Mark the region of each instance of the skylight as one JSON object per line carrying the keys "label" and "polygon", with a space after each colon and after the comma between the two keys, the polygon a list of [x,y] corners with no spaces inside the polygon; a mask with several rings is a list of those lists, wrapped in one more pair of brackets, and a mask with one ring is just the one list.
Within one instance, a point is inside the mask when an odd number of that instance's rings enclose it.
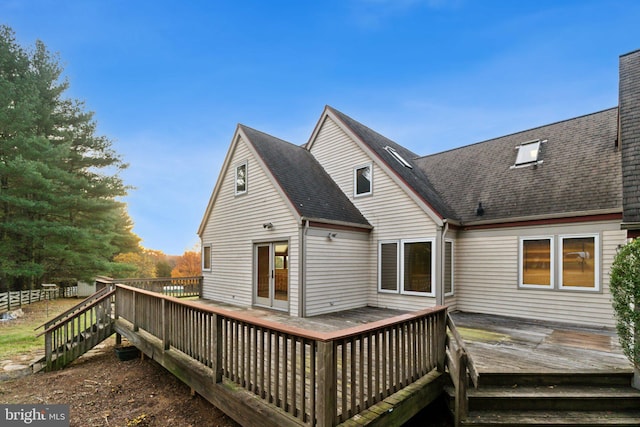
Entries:
{"label": "skylight", "polygon": [[399,162],[404,166],[411,169],[413,168],[411,164],[406,160],[393,148],[389,146],[385,146],[384,149],[388,152]]}
{"label": "skylight", "polygon": [[514,167],[524,166],[532,164],[537,164],[542,163],[542,160],[539,160],[540,146],[545,141],[537,140],[529,141],[522,144],[516,147],[518,151]]}

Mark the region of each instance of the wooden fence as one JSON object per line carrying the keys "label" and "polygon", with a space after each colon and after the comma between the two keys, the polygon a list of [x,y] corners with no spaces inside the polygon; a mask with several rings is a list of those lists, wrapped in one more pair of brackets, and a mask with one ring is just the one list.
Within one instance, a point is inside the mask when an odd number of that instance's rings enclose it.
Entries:
{"label": "wooden fence", "polygon": [[220,383],[225,379],[234,383],[295,418],[298,423],[314,426],[334,426],[367,409],[434,370],[444,372],[446,326],[446,308],[439,307],[376,322],[332,333],[315,332],[257,318],[240,313],[180,300],[129,286],[116,285],[116,317],[131,322],[134,331],[143,330],[160,340],[165,350],[178,350],[211,370],[215,382]]}
{"label": "wooden fence", "polygon": [[62,287],[50,290],[46,289],[39,289],[19,291],[13,291],[0,293],[0,313],[1,313],[30,304],[34,302],[42,301],[47,299],[51,299],[73,297],[77,295],[77,286],[70,287]]}

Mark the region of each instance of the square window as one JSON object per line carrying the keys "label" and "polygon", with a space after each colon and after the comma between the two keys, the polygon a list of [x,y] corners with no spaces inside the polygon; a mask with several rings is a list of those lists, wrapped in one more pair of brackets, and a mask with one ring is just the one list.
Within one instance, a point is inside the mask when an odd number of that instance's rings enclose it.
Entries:
{"label": "square window", "polygon": [[515,167],[520,166],[538,163],[542,161],[538,161],[541,141],[539,140],[534,141],[526,142],[517,147],[518,151],[515,163]]}
{"label": "square window", "polygon": [[520,241],[520,267],[519,271],[520,275],[519,285],[522,287],[542,287],[553,288],[553,246],[551,237],[532,237],[530,238],[522,238]]}
{"label": "square window", "polygon": [[597,236],[561,236],[560,239],[561,252],[560,257],[560,288],[565,289],[574,289],[595,290],[599,290],[599,257],[598,240]]}
{"label": "square window", "polygon": [[237,166],[236,165],[235,176],[235,194],[238,195],[243,194],[247,192],[247,164],[246,162]]}
{"label": "square window", "polygon": [[355,168],[354,173],[354,180],[355,196],[359,196],[368,195],[372,193],[372,166],[373,165],[369,164],[364,166]]}

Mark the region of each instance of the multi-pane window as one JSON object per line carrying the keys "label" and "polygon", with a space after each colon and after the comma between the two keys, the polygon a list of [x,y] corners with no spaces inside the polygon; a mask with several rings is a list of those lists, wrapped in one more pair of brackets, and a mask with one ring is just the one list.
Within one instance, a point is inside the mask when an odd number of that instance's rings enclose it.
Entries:
{"label": "multi-pane window", "polygon": [[367,195],[372,193],[372,166],[373,165],[369,164],[364,166],[358,167],[354,169],[354,180],[355,196],[360,196]]}
{"label": "multi-pane window", "polygon": [[599,250],[598,235],[571,235],[563,236],[525,237],[520,239],[519,264],[519,286],[525,288],[544,288],[566,290],[588,290],[595,291],[599,290]]}
{"label": "multi-pane window", "polygon": [[532,238],[525,238],[521,239],[520,256],[520,285],[526,287],[552,287],[553,279],[552,281],[553,273],[552,265],[553,255],[553,249],[552,238],[548,237],[534,237]]}
{"label": "multi-pane window", "polygon": [[402,240],[381,242],[379,246],[379,288],[381,292],[391,292],[422,295],[434,295],[434,273],[435,257],[433,239],[427,240]]}
{"label": "multi-pane window", "polygon": [[202,270],[205,270],[210,271],[211,269],[211,246],[209,245],[205,245],[207,246],[203,246],[202,255]]}
{"label": "multi-pane window", "polygon": [[235,175],[235,194],[238,195],[243,194],[247,192],[247,164],[246,162],[236,166]]}
{"label": "multi-pane window", "polygon": [[561,251],[560,262],[561,268],[560,286],[561,288],[597,290],[599,288],[598,273],[599,258],[597,236],[560,236],[560,243]]}

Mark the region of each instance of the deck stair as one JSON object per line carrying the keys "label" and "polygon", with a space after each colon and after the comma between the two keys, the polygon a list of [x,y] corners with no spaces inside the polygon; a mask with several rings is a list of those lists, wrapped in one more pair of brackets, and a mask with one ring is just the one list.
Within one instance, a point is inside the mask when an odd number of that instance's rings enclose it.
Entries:
{"label": "deck stair", "polygon": [[45,335],[45,356],[32,364],[32,370],[36,372],[43,369],[49,371],[63,368],[115,333],[113,325],[114,321],[112,314],[112,300],[116,289],[104,288],[58,316],[35,329],[44,327],[44,331],[37,336]]}
{"label": "deck stair", "polygon": [[[478,388],[468,390],[468,417],[459,424],[468,426],[640,426],[640,391],[631,387],[632,372],[621,372],[547,373],[543,374],[511,373],[486,373],[482,372]],[[454,390],[452,386],[448,386],[444,388],[449,397],[449,406],[453,405]]]}

